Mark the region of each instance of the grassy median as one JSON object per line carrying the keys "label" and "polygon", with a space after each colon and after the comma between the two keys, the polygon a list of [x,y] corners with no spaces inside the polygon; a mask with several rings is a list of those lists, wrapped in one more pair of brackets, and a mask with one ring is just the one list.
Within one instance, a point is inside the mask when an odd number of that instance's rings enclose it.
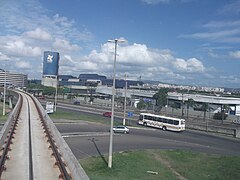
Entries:
{"label": "grassy median", "polygon": [[80,160],[80,162],[90,179],[95,180],[99,180],[130,179],[155,180],[160,179],[179,179],[183,180],[188,179],[200,180],[209,179],[216,179],[220,180],[231,179],[240,179],[240,157],[213,155],[206,154],[202,153],[190,152],[178,150],[170,150],[166,151],[158,150],[144,150],[140,151],[133,151],[117,153],[114,153],[113,158],[113,166],[111,170],[107,166],[107,157],[93,157]]}
{"label": "grassy median", "polygon": [[[104,117],[100,115],[82,113],[80,112],[72,112],[67,110],[63,110],[61,109],[59,110],[58,110],[52,114],[49,115],[51,119],[59,119],[79,121],[84,121],[95,122],[105,124],[110,124],[110,117]],[[119,124],[118,122],[114,122],[114,125],[118,125]]]}

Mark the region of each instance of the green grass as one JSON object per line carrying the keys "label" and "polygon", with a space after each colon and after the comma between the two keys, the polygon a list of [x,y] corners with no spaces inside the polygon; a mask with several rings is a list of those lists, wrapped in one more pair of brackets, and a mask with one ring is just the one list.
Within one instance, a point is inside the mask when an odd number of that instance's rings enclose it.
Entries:
{"label": "green grass", "polygon": [[[110,118],[101,116],[99,115],[90,114],[86,114],[79,112],[72,112],[65,110],[58,110],[52,114],[49,115],[51,119],[62,119],[69,120],[84,121],[95,122],[105,124],[110,124]],[[114,122],[114,125],[118,125],[118,122]]]}
{"label": "green grass", "polygon": [[[145,180],[158,179],[180,179],[182,178],[198,180],[207,180],[212,179],[223,180],[240,179],[240,157],[214,155],[210,155],[202,153],[191,152],[176,150],[161,151],[159,150],[144,150],[140,151],[132,151],[120,153],[114,153],[113,158],[113,165],[112,169],[108,169],[106,162],[108,157],[104,157],[105,161],[104,162],[102,157],[93,157],[80,160],[82,166],[88,175],[90,179],[95,180],[105,180],[109,179],[113,180],[122,179],[141,179]],[[151,171],[158,172],[156,175],[147,173],[147,171]]]}
{"label": "green grass", "polygon": [[3,114],[3,106],[1,102],[0,104],[0,123],[2,124],[6,122],[8,117],[8,114],[4,115],[6,116],[1,115]]}

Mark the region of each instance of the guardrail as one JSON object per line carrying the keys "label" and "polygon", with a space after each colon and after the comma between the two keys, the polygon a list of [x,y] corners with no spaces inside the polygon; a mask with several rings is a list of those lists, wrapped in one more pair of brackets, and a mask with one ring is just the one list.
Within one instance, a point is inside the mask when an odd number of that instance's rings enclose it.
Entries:
{"label": "guardrail", "polygon": [[228,135],[238,138],[240,138],[240,129],[238,128],[230,128],[215,126],[211,126],[213,125],[208,126],[201,124],[186,124],[186,128],[197,130],[199,130],[209,132],[218,133],[226,135]]}
{"label": "guardrail", "polygon": [[[11,127],[13,121],[16,117],[17,112],[20,110],[21,106],[21,101],[19,97],[17,103],[15,107],[10,113],[6,122],[0,132],[0,147],[2,147],[3,146],[5,142],[4,142],[6,138]],[[16,93],[15,92],[15,96],[19,96],[18,97],[20,96]]]}

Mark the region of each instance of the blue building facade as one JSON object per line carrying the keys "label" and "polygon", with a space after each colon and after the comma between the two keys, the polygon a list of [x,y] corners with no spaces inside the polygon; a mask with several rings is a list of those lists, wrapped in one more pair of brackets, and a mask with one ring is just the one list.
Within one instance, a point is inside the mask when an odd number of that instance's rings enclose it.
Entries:
{"label": "blue building facade", "polygon": [[59,66],[59,62],[60,56],[58,52],[46,51],[44,52],[43,63],[43,75],[52,75],[57,76],[58,74]]}

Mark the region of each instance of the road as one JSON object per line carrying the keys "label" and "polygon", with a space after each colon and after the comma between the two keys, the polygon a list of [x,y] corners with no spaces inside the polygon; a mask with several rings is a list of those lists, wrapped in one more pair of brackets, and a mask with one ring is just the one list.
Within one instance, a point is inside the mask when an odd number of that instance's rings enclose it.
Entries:
{"label": "road", "polygon": [[[113,151],[115,152],[131,150],[144,149],[175,149],[190,150],[200,152],[210,153],[214,154],[231,155],[240,155],[240,140],[235,138],[209,134],[205,132],[203,132],[188,130],[179,133],[167,131],[163,131],[159,129],[149,128],[144,128],[140,126],[130,128],[130,134],[114,134]],[[77,159],[93,156],[99,155],[108,154],[109,142],[109,125],[98,124],[94,123],[86,122],[82,122],[78,124],[56,124],[59,131],[63,134],[64,138],[70,147]],[[93,113],[97,115],[101,115],[104,110],[99,110],[88,107],[85,109],[78,107],[70,105],[61,104],[57,107],[61,108],[63,107],[69,109],[75,113]],[[121,122],[122,118],[121,114],[116,113],[115,120]],[[136,124],[136,121],[131,121],[131,124]]]}
{"label": "road", "polygon": [[[187,130],[183,132],[177,133],[179,132],[163,131],[159,129],[151,128],[143,128],[142,126],[130,128],[130,134],[114,134],[113,151],[115,152],[132,150],[147,149],[175,149],[190,150],[200,152],[210,153],[214,154],[231,155],[236,155],[240,156],[240,140],[229,137],[221,137],[201,132]],[[109,142],[109,126],[95,123],[85,122],[69,124],[56,124],[57,127],[70,147],[77,159],[81,159],[87,157],[108,154]]]}

